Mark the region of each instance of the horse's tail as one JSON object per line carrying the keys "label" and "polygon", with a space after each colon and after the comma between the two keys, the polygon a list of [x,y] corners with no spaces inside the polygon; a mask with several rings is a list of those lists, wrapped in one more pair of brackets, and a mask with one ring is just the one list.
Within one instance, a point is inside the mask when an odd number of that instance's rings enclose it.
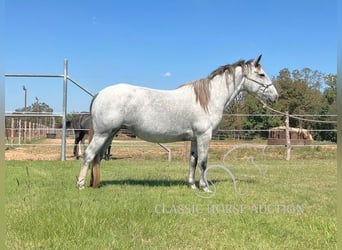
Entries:
{"label": "horse's tail", "polygon": [[89,138],[88,136],[89,140],[89,144],[90,143],[92,139],[94,134],[93,123],[91,112],[93,103],[96,97],[97,97],[97,93],[93,98],[90,105],[90,116],[89,123],[90,121],[89,128],[89,136],[88,134]]}
{"label": "horse's tail", "polygon": [[[97,153],[94,158],[92,162],[91,171],[91,177],[90,186],[96,189],[100,181],[100,160],[99,153]],[[89,143],[90,143],[94,135],[94,131],[93,126],[92,119],[90,119],[89,139]]]}
{"label": "horse's tail", "polygon": [[[94,188],[97,188],[98,184],[99,186],[100,178],[100,152],[98,152],[95,156],[92,163],[91,172],[91,181],[90,185]],[[90,115],[90,119],[89,138],[89,144],[93,138],[94,134],[93,122],[91,112]],[[95,99],[97,95],[96,94],[92,100],[90,107],[90,113],[91,111],[93,102]]]}
{"label": "horse's tail", "polygon": [[89,144],[93,138],[94,134],[93,124],[91,115],[89,121],[90,122],[89,129],[89,134],[88,136]]}

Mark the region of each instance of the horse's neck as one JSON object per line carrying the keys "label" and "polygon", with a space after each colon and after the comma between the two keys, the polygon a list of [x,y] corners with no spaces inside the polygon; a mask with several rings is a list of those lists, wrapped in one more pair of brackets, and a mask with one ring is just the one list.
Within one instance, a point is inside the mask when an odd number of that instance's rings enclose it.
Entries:
{"label": "horse's neck", "polygon": [[232,75],[228,76],[228,78],[226,78],[225,74],[219,75],[212,79],[211,90],[212,94],[211,99],[212,102],[215,107],[223,112],[226,107],[230,104],[239,93],[242,89],[242,85],[243,77],[241,73],[237,70],[235,74],[235,80]]}

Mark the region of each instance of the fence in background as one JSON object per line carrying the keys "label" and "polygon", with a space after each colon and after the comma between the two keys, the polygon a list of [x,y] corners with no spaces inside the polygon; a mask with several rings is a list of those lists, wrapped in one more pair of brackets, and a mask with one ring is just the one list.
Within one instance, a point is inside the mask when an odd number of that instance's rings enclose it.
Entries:
{"label": "fence in background", "polygon": [[63,121],[63,114],[57,114],[41,112],[40,113],[30,112],[19,112],[15,113],[5,113],[5,146],[40,145],[36,139],[49,138],[62,138],[62,127],[61,122],[59,128],[56,125],[56,118]]}
{"label": "fence in background", "polygon": [[88,94],[92,96],[94,95],[88,90],[71,78],[69,77],[68,72],[68,60],[65,59],[64,62],[63,74],[59,75],[55,74],[5,74],[5,77],[10,77],[31,78],[62,78],[63,80],[63,94],[62,92],[63,100],[63,106],[62,108],[63,112],[61,116],[62,118],[62,132],[61,151],[61,161],[65,161],[66,157],[66,128],[67,106],[67,89],[68,81],[70,81],[82,90]]}
{"label": "fence in background", "polygon": [[[22,113],[18,114],[14,113],[6,113],[5,117],[6,127],[5,144],[7,147],[28,146],[35,146],[37,151],[42,146],[48,146],[61,147],[63,136],[63,125],[55,120],[62,120],[63,114],[31,113]],[[223,144],[247,143],[254,139],[256,135],[260,138],[260,133],[273,133],[275,130],[271,128],[267,128],[263,129],[219,129],[213,136],[213,140],[219,140]],[[157,147],[157,144],[149,143],[142,143],[133,136],[126,130],[122,130],[119,136],[113,144],[114,148],[122,147],[133,148],[141,147],[146,149],[148,147]],[[168,160],[171,160],[172,150],[174,150],[176,145],[184,151],[184,158],[188,153],[188,143],[184,143],[184,146],[180,146],[181,144],[166,144],[166,150],[163,146],[158,149],[163,153],[165,149],[166,151]],[[333,142],[321,141],[316,141],[309,145],[292,145],[287,143],[280,145],[269,145],[272,146],[286,146],[290,151],[291,147],[303,146],[322,146],[327,145],[332,146],[337,145]],[[73,147],[74,135],[73,130],[71,129],[66,130],[65,136],[70,138],[69,143],[66,142],[65,147]],[[317,130],[308,130],[313,136],[317,133],[322,132],[337,133],[337,129]],[[225,114],[224,116],[252,116],[250,115],[239,114],[229,115]],[[42,140],[46,138],[51,139],[57,139],[54,142]],[[261,143],[267,144],[266,140],[260,140]],[[290,154],[286,156],[290,159]],[[264,114],[259,116],[265,116]]]}

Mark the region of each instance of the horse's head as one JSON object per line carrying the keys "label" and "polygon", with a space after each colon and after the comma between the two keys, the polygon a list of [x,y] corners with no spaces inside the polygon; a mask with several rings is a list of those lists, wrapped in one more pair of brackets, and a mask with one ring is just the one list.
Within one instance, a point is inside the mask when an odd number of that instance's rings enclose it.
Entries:
{"label": "horse's head", "polygon": [[245,70],[244,77],[243,89],[255,95],[261,99],[266,102],[275,102],[278,98],[278,93],[271,80],[262,68],[260,63],[261,55],[256,59],[251,61],[247,67],[249,68]]}

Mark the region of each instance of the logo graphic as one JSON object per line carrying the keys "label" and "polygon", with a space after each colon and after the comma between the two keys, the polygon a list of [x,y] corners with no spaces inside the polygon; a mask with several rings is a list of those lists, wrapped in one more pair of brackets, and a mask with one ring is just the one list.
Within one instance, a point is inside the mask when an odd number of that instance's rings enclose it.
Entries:
{"label": "logo graphic", "polygon": [[205,199],[209,199],[214,197],[217,193],[217,189],[215,183],[207,178],[209,172],[216,169],[217,170],[222,171],[227,174],[231,178],[234,190],[236,194],[241,195],[245,195],[248,191],[248,181],[245,181],[246,185],[246,189],[243,193],[238,187],[238,183],[241,183],[235,176],[234,174],[227,166],[230,160],[234,159],[233,153],[239,155],[239,151],[247,151],[242,149],[247,149],[245,148],[253,149],[252,151],[257,150],[255,156],[251,150],[247,150],[249,155],[245,156],[241,159],[241,163],[243,162],[247,162],[249,166],[251,165],[255,167],[261,175],[265,175],[267,171],[266,167],[265,169],[261,168],[255,160],[256,155],[259,159],[261,156],[261,160],[265,165],[266,161],[266,157],[265,150],[267,145],[244,144],[240,144],[235,146],[231,149],[227,151],[223,158],[223,165],[218,164],[216,165],[208,165],[204,173],[204,177],[206,181],[206,183],[210,190],[210,192],[206,192],[195,190],[195,194],[200,197]]}

